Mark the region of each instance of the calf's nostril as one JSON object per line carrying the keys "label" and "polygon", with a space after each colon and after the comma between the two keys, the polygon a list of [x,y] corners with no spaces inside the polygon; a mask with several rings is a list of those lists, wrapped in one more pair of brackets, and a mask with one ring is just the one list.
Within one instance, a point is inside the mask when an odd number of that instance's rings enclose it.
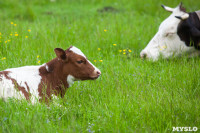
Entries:
{"label": "calf's nostril", "polygon": [[99,71],[96,72],[98,73],[96,74],[101,75],[101,72]]}

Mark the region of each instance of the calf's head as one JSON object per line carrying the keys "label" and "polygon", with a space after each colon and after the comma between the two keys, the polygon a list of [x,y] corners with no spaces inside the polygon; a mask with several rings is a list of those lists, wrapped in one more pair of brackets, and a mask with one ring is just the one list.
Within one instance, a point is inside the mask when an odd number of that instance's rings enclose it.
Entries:
{"label": "calf's head", "polygon": [[160,24],[158,32],[155,35],[145,48],[141,51],[140,56],[142,58],[146,58],[151,59],[155,61],[156,60],[161,56],[164,58],[167,58],[173,56],[179,56],[183,53],[191,53],[195,51],[194,48],[188,47],[185,45],[184,41],[181,40],[177,33],[178,27],[181,21],[182,21],[186,20],[189,16],[189,14],[184,11],[186,10],[182,7],[182,3],[175,8],[171,8],[163,5],[161,6],[167,11],[171,12],[171,15],[167,18]]}
{"label": "calf's head", "polygon": [[62,63],[62,75],[66,75],[67,76],[67,80],[68,82],[72,82],[76,80],[93,80],[98,78],[101,74],[100,70],[93,65],[81,51],[77,48],[73,46],[64,51],[63,49],[59,48],[55,48],[54,50],[57,56],[58,60],[60,60]]}

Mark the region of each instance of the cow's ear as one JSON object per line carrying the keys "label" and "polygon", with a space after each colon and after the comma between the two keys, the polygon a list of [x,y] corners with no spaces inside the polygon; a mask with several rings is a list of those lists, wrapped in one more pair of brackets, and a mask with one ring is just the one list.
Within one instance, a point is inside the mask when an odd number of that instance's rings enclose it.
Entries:
{"label": "cow's ear", "polygon": [[186,10],[183,6],[182,1],[178,6],[179,10],[185,12],[186,12]]}
{"label": "cow's ear", "polygon": [[177,18],[181,20],[187,20],[185,19],[189,18],[189,14],[187,13],[185,13],[181,16],[174,16]]}
{"label": "cow's ear", "polygon": [[54,51],[55,52],[57,57],[62,60],[65,61],[67,61],[67,56],[64,50],[60,48],[55,48]]}

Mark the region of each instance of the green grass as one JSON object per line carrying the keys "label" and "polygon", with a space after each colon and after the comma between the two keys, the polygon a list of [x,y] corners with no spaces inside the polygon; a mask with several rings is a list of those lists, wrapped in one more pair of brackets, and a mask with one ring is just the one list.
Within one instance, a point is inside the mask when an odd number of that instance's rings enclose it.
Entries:
{"label": "green grass", "polygon": [[[55,57],[53,49],[57,47],[66,48],[73,45],[81,49],[93,64],[101,70],[102,76],[95,81],[90,81],[76,82],[73,86],[69,88],[64,98],[56,101],[48,106],[39,103],[32,105],[25,101],[18,101],[11,98],[7,103],[0,99],[0,132],[46,132],[50,133],[59,132],[129,132],[151,132],[155,133],[172,132],[172,127],[177,126],[182,127],[199,127],[200,123],[200,71],[199,66],[200,62],[199,58],[190,58],[185,57],[153,62],[139,59],[139,54],[156,32],[160,23],[170,14],[164,11],[159,5],[163,4],[174,7],[180,2],[176,0],[161,1],[157,0],[148,0],[144,1],[138,0],[115,0],[78,0],[74,1],[70,0],[56,0],[56,2],[37,0],[30,1],[26,0],[6,0],[8,1],[0,0],[0,17],[1,21],[0,26],[1,37],[0,48],[0,59],[6,56],[6,60],[0,60],[0,70],[28,65],[36,65],[45,63]],[[195,0],[183,0],[183,4],[187,7],[188,11],[194,11],[199,9],[200,3]],[[99,13],[98,10],[106,6],[111,6],[117,9],[117,12]],[[125,49],[132,49],[131,53],[124,55],[118,51]],[[60,103],[62,107],[57,106],[55,103]],[[10,22],[14,22],[17,26],[10,24]],[[19,36],[13,36],[17,32]],[[32,32],[27,32],[29,28]],[[103,32],[105,28],[108,32]],[[98,61],[103,59],[103,63]],[[100,52],[97,48],[101,48]],[[39,59],[36,55],[40,55]],[[12,41],[5,43],[8,40]]]}

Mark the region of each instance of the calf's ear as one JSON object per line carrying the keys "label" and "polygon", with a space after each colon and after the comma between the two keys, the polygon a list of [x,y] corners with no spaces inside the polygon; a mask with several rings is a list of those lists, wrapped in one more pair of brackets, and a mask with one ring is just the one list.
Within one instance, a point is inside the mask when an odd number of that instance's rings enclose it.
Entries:
{"label": "calf's ear", "polygon": [[67,61],[67,56],[64,50],[60,48],[55,48],[54,51],[55,52],[57,57],[62,60],[65,61]]}

